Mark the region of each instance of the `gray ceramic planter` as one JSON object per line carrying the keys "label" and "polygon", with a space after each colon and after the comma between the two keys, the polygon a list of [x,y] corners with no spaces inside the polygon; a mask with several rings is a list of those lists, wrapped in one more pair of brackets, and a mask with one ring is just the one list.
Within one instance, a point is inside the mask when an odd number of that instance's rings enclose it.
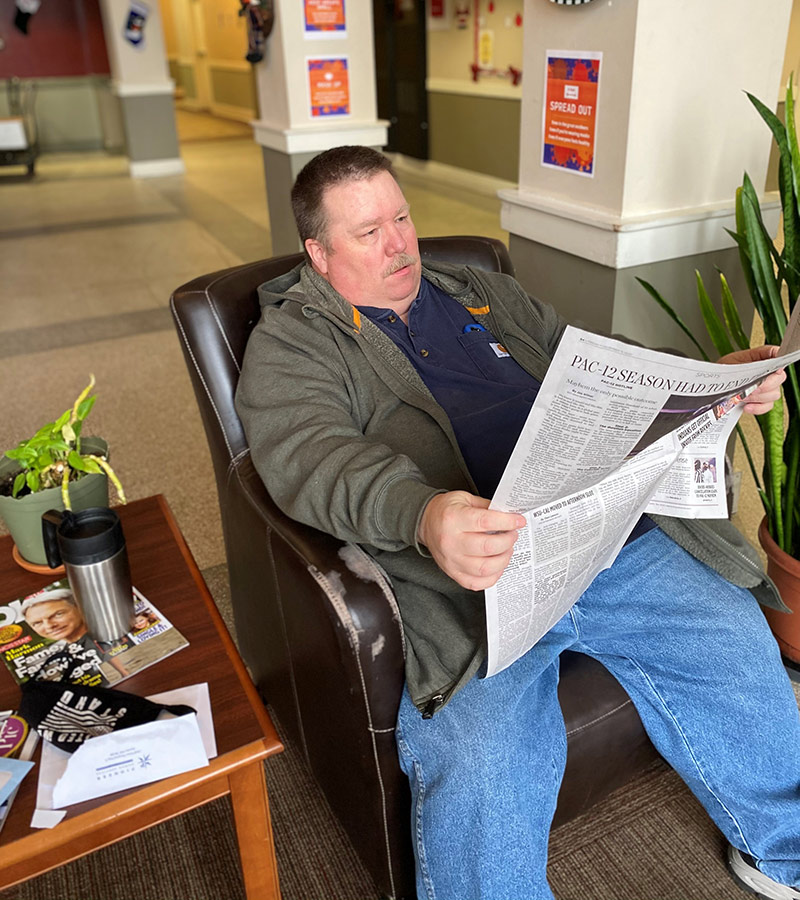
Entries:
{"label": "gray ceramic planter", "polygon": [[[64,509],[60,488],[51,488],[19,498],[0,496],[0,517],[5,523],[22,557],[29,562],[41,565],[47,565],[42,536],[41,516],[48,509]],[[69,493],[73,511],[99,506],[108,506],[108,482],[106,474],[89,474],[69,485]],[[102,438],[86,437],[81,440],[83,451],[107,455],[107,444]],[[18,462],[3,456],[0,460],[0,480],[19,469]]]}

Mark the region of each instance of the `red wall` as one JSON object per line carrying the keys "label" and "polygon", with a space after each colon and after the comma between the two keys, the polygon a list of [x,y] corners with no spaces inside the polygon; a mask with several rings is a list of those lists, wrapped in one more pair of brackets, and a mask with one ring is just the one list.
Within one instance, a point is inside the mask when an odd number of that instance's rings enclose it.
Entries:
{"label": "red wall", "polygon": [[22,34],[13,23],[16,9],[15,0],[0,0],[0,34],[5,42],[5,48],[0,51],[0,80],[12,77],[31,78],[62,76],[81,76],[91,74],[110,74],[98,0],[42,0],[39,11],[28,20],[28,35]]}

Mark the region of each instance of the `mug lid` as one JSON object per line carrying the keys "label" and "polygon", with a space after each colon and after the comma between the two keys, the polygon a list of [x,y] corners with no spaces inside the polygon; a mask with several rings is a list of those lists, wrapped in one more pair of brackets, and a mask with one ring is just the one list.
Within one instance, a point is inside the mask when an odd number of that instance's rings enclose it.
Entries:
{"label": "mug lid", "polygon": [[116,512],[108,507],[92,507],[78,512],[64,511],[61,523],[57,530],[59,549],[64,562],[80,565],[86,565],[107,559],[114,555],[124,547],[125,543],[120,520]]}

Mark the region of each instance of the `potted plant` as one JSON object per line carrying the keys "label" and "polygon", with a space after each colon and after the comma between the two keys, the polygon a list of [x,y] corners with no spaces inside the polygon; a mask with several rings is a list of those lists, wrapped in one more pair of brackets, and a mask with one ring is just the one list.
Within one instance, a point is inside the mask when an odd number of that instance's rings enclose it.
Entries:
{"label": "potted plant", "polygon": [[[764,223],[757,194],[747,173],[736,193],[736,232],[729,231],[738,246],[743,273],[754,308],[761,321],[766,343],[780,345],[800,292],[800,153],[795,124],[792,82],[791,76],[786,91],[785,124],[755,96],[747,95],[772,132],[779,149],[779,189],[782,208],[782,248],[779,252]],[[800,386],[795,365],[788,366],[782,401],[777,402],[769,413],[756,417],[765,448],[763,471],[760,479],[741,429],[739,433],[765,512],[758,535],[768,560],[768,573],[778,588],[785,604],[794,610],[800,610]],[[698,298],[706,330],[720,356],[749,346],[749,338],[744,331],[725,276],[720,272],[722,318],[716,312],[700,275],[696,271]],[[785,657],[800,663],[800,617],[765,608],[766,615]],[[645,288],[697,346],[704,358],[709,358],[684,323],[653,286],[639,279]]]}
{"label": "potted plant", "polygon": [[46,424],[31,437],[8,451],[0,461],[0,514],[15,542],[17,552],[23,561],[36,565],[46,565],[42,536],[41,515],[49,509],[80,509],[108,505],[108,479],[113,483],[121,502],[125,502],[124,490],[108,462],[108,445],[102,438],[81,436],[83,424],[97,398],[90,395],[96,381],[92,374],[89,384],[81,393],[72,406],[54,421]]}

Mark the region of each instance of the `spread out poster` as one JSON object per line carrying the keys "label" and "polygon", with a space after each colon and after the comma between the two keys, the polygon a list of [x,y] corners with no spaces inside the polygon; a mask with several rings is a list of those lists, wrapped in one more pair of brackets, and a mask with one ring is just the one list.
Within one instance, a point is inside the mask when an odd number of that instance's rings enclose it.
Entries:
{"label": "spread out poster", "polygon": [[311,117],[350,115],[350,101],[348,71],[348,57],[327,57],[307,58]]}
{"label": "spread out poster", "polygon": [[584,176],[593,177],[599,79],[602,56],[601,52],[546,51],[546,85],[543,118],[543,148],[542,165],[570,171]]}
{"label": "spread out poster", "polygon": [[304,36],[312,39],[334,37],[332,38],[346,37],[345,0],[303,0],[305,21]]}

